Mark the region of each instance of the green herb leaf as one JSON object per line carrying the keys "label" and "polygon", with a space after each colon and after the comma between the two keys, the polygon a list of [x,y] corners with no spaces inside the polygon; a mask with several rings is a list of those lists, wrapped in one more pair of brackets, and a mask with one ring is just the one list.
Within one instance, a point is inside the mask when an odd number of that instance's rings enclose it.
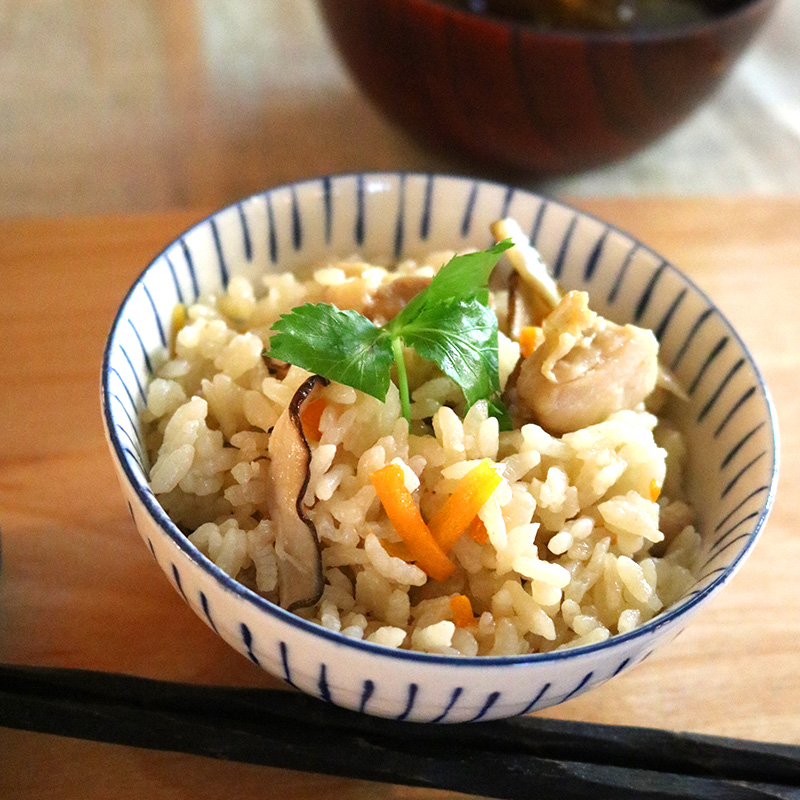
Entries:
{"label": "green herb leaf", "polygon": [[398,315],[380,329],[356,311],[342,311],[329,304],[306,304],[282,316],[272,329],[269,351],[270,355],[384,400],[390,384],[392,361],[396,363],[403,415],[410,421],[408,387],[403,359],[403,346],[413,348],[424,358],[433,362],[462,389],[469,407],[480,399],[488,400],[490,413],[498,418],[503,429],[510,428],[510,419],[499,398],[497,317],[488,307],[488,280],[501,254],[513,244],[508,239],[484,251],[456,256],[438,272],[427,288],[414,297]]}
{"label": "green herb leaf", "polygon": [[282,316],[272,327],[273,334],[269,343],[269,355],[290,363],[334,381],[344,384],[384,401],[391,381],[390,369],[393,359],[391,338],[385,330],[376,326],[367,318],[355,311],[342,311],[330,304],[304,304]]}
{"label": "green herb leaf", "polygon": [[469,300],[455,299],[441,300],[435,304],[425,304],[415,318],[401,329],[400,334],[405,345],[414,349],[424,358],[435,363],[443,372],[462,388],[469,406],[480,399],[489,398],[499,390],[497,323],[495,314],[474,298]]}
{"label": "green herb leaf", "polygon": [[513,246],[511,240],[505,240],[486,250],[455,256],[437,272],[429,286],[410,301],[406,306],[387,326],[392,333],[414,319],[424,307],[437,304],[442,301],[458,299],[468,299],[479,293],[485,305],[488,300],[487,284],[492,272],[503,252]]}
{"label": "green herb leaf", "polygon": [[505,405],[499,397],[489,398],[488,405],[488,412],[490,417],[498,418],[499,431],[509,431],[513,429],[513,421]]}

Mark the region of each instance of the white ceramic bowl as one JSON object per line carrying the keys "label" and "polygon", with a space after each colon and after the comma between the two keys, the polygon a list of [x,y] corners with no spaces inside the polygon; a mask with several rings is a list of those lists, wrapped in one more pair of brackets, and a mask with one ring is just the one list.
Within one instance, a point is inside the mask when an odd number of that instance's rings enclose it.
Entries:
{"label": "white ceramic bowl", "polygon": [[[214,214],[179,237],[147,267],[125,297],[108,338],[102,373],[103,416],[111,452],[133,519],[155,560],[179,593],[204,622],[243,655],[291,685],[327,701],[375,715],[415,721],[454,722],[500,718],[545,708],[584,692],[644,660],[655,647],[674,638],[735,572],[752,548],[766,520],[776,481],[778,431],[768,392],[744,344],[718,309],[688,278],[654,252],[621,231],[573,208],[506,186],[454,177],[395,173],[325,177],[270,190]],[[169,519],[150,490],[138,416],[152,370],[168,340],[173,306],[224,286],[234,273],[253,277],[266,270],[299,270],[326,255],[420,255],[435,250],[490,245],[489,222],[508,214],[517,219],[565,288],[587,288],[594,309],[612,319],[652,328],[660,341],[662,357],[690,395],[683,423],[691,445],[692,492],[707,557],[695,586],[676,604],[640,628],[598,644],[555,653],[508,657],[465,658],[414,653],[349,639],[289,614],[231,579],[201,554]]]}

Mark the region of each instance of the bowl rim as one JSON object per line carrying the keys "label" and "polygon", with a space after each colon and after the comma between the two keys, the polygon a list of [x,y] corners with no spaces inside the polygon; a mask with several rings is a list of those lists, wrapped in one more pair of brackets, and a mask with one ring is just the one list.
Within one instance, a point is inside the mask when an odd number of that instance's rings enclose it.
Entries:
{"label": "bowl rim", "polygon": [[424,6],[432,13],[440,13],[446,18],[478,20],[496,29],[508,30],[534,37],[613,44],[656,43],[683,39],[714,32],[742,16],[763,13],[766,17],[780,0],[742,0],[738,6],[714,13],[707,18],[670,27],[627,31],[557,27],[550,29],[539,27],[534,23],[522,20],[516,20],[497,15],[482,13],[452,5],[442,0],[399,0],[402,4]]}
{"label": "bowl rim", "polygon": [[[495,666],[521,666],[586,657],[633,642],[691,615],[705,599],[716,593],[733,577],[759,539],[771,511],[777,489],[779,465],[779,431],[775,406],[762,374],[745,343],[723,312],[689,276],[650,247],[618,226],[566,202],[545,196],[531,190],[497,181],[458,174],[397,170],[393,171],[351,171],[303,178],[269,187],[207,214],[171,239],[142,269],[121,300],[106,338],[102,359],[100,389],[103,422],[113,455],[129,486],[157,526],[185,556],[225,590],[291,627],[327,640],[334,644],[379,656],[430,665],[441,664],[463,668]],[[196,548],[169,517],[148,485],[138,480],[125,456],[125,448],[117,435],[110,399],[111,356],[117,333],[133,294],[149,272],[181,239],[218,216],[231,212],[244,203],[277,192],[346,180],[379,180],[398,177],[402,180],[451,180],[513,190],[595,221],[663,261],[665,268],[678,276],[712,308],[735,340],[753,371],[757,385],[763,397],[770,427],[771,464],[767,494],[757,523],[739,554],[706,586],[667,608],[632,631],[613,635],[601,642],[553,651],[501,656],[471,656],[427,653],[396,648],[347,637],[281,608],[229,576]]]}

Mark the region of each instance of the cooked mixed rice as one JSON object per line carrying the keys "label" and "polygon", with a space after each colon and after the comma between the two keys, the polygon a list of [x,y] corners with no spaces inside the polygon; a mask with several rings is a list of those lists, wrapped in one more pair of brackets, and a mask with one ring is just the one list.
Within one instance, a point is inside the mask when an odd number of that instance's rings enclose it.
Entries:
{"label": "cooked mixed rice", "polygon": [[[676,600],[694,581],[692,569],[700,541],[681,490],[684,444],[678,429],[641,404],[615,411],[600,421],[558,435],[533,421],[502,432],[484,400],[466,409],[462,390],[435,368],[410,354],[411,426],[403,416],[397,387],[392,382],[385,403],[336,381],[315,387],[316,418],[303,426],[310,455],[301,506],[316,533],[324,583],[318,600],[294,612],[346,636],[397,648],[453,655],[514,655],[594,643],[638,627]],[[149,385],[144,420],[151,461],[150,485],[164,508],[197,548],[227,574],[268,599],[279,602],[279,553],[270,474],[271,462],[283,454],[269,451],[271,432],[311,373],[264,357],[271,328],[281,314],[303,303],[329,302],[348,309],[396,278],[428,280],[449,256],[434,253],[423,263],[405,261],[390,269],[353,259],[321,265],[307,281],[290,274],[265,275],[257,287],[237,276],[221,294],[199,298],[176,327],[173,346]],[[371,476],[388,464],[397,464],[423,519],[430,520],[469,472],[486,461],[502,479],[477,512],[482,535],[463,534],[447,554],[455,569],[445,581],[434,580],[410,557],[376,493]],[[500,383],[505,386],[520,359],[520,343],[499,334]]]}

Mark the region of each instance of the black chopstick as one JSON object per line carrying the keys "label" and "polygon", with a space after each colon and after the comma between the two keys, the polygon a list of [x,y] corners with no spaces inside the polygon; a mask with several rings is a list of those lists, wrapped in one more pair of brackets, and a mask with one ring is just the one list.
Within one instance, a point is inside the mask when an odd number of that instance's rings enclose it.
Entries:
{"label": "black chopstick", "polygon": [[202,686],[159,681],[118,674],[63,669],[0,665],[0,726],[146,748],[175,751],[222,759],[376,781],[426,787],[501,798],[645,800],[763,800],[767,798],[800,798],[800,747],[656,730],[524,717],[500,721],[436,726],[380,719],[348,711],[296,692]]}

